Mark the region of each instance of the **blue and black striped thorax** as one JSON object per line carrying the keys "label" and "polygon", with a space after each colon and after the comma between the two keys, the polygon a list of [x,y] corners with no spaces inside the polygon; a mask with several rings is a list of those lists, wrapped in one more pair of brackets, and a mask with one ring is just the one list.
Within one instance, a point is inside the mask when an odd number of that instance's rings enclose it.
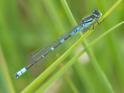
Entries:
{"label": "blue and black striped thorax", "polygon": [[86,29],[93,25],[97,22],[98,22],[99,18],[103,15],[102,14],[100,11],[96,10],[94,10],[91,15],[90,15],[86,17],[81,20],[80,26],[82,26],[82,28]]}
{"label": "blue and black striped thorax", "polygon": [[83,33],[87,31],[92,25],[93,27],[96,22],[98,23],[99,18],[103,15],[102,14],[99,10],[94,10],[91,15],[88,16],[82,19],[80,23],[77,25],[79,26],[77,26],[72,30],[71,35],[75,35],[76,33],[81,31]]}

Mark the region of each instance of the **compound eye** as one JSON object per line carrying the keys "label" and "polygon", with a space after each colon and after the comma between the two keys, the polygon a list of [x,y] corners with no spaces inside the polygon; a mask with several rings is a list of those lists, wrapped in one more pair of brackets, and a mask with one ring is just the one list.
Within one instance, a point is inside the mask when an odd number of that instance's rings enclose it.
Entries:
{"label": "compound eye", "polygon": [[94,9],[93,14],[95,18],[100,18],[98,17],[102,16],[101,12],[97,10],[95,10]]}

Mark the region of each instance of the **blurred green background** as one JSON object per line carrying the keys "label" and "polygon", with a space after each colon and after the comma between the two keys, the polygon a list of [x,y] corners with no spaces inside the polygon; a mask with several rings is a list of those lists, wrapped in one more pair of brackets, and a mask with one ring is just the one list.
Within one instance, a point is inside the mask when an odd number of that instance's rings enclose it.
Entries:
{"label": "blurred green background", "polygon": [[[60,37],[65,33],[70,31],[75,25],[75,22],[70,18],[69,13],[66,8],[63,2],[67,2],[68,6],[70,9],[77,23],[79,23],[83,17],[88,15],[96,8],[100,10],[103,14],[107,12],[118,0],[66,0],[68,1],[62,0],[0,0],[0,93],[18,93],[28,86],[35,78],[51,64],[58,58],[77,40],[78,36],[66,43],[61,47],[44,60],[44,64],[39,63],[34,67],[28,71],[28,72],[18,79],[15,78],[15,73],[20,69],[30,63],[30,59],[31,53],[40,48],[44,48]],[[92,47],[93,54],[103,72],[104,72],[114,92],[108,91],[105,85],[103,80],[99,76],[96,70],[91,63],[95,60],[90,60],[88,54],[80,57],[80,60],[77,60],[73,66],[69,69],[67,71],[63,76],[55,81],[54,84],[51,84],[51,87],[47,89],[46,93],[115,93],[124,93],[124,38],[123,33],[124,27],[122,25],[114,31],[103,38]],[[124,20],[124,4],[123,0],[121,2],[114,10],[110,15],[106,17],[102,23],[96,27],[94,32],[87,39],[88,43],[92,41],[99,36],[115,25]],[[69,58],[73,58],[74,54],[79,52],[75,50],[64,62],[68,62]],[[77,48],[81,48],[78,45]],[[36,93],[33,90],[32,93]]]}

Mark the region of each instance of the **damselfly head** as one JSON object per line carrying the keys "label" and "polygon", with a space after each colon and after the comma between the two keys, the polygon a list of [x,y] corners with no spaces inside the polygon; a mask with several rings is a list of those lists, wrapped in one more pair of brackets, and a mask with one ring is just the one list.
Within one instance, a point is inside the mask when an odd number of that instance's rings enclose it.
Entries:
{"label": "damselfly head", "polygon": [[95,9],[92,14],[95,18],[99,18],[103,15],[102,14],[99,10]]}

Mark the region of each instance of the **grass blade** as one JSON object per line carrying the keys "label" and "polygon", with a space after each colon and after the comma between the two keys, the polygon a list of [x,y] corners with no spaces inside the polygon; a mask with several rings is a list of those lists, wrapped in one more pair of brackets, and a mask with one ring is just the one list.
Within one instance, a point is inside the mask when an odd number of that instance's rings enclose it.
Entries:
{"label": "grass blade", "polygon": [[8,72],[8,68],[7,68],[6,64],[2,51],[1,46],[0,49],[0,63],[1,63],[0,67],[0,71],[1,75],[0,73],[0,79],[1,83],[3,83],[2,87],[1,85],[2,89],[3,90],[0,90],[1,91],[5,93],[15,93],[14,88],[12,83],[11,78]]}

